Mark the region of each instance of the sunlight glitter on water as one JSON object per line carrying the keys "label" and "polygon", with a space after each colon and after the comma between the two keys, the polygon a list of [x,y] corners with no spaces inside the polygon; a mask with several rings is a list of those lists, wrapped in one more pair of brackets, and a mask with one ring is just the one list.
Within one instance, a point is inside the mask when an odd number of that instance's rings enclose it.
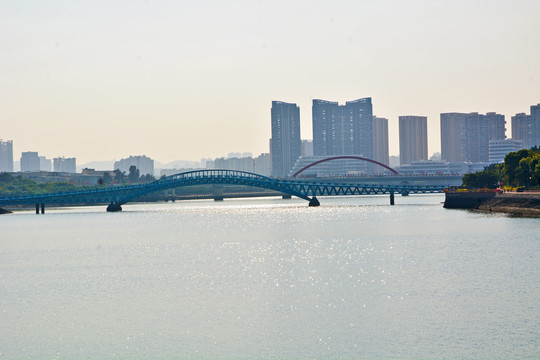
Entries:
{"label": "sunlight glitter on water", "polygon": [[123,213],[109,214],[100,207],[50,211],[44,215],[24,214],[1,218],[2,240],[0,244],[2,326],[7,331],[0,341],[0,349],[10,358],[25,357],[106,358],[179,358],[419,358],[536,358],[539,317],[537,310],[539,248],[536,241],[537,219],[518,219],[442,209],[440,196],[397,197],[395,206],[388,205],[386,197],[324,198],[320,208],[309,208],[304,200],[261,199],[217,202],[206,201],[125,205]]}

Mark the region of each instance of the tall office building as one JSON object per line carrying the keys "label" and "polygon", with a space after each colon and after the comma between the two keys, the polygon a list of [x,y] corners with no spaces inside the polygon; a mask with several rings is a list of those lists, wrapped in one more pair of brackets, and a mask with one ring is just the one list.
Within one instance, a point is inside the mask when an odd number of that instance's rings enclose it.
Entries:
{"label": "tall office building", "polygon": [[13,172],[13,144],[12,140],[3,141],[0,138],[0,172]]}
{"label": "tall office building", "polygon": [[441,156],[443,161],[452,162],[489,162],[489,140],[503,140],[506,138],[505,133],[505,119],[504,115],[493,113],[488,113],[484,115],[476,113],[442,113],[440,118],[441,124]]}
{"label": "tall office building", "polygon": [[512,139],[518,140],[522,141],[524,148],[530,148],[534,146],[540,146],[540,104],[531,106],[531,114],[527,115],[524,113],[520,113],[513,116],[511,125],[512,131]]}
{"label": "tall office building", "polygon": [[427,117],[423,116],[399,116],[400,160],[400,165],[410,164],[414,161],[428,160],[427,135]]}
{"label": "tall office building", "polygon": [[313,100],[312,114],[313,116],[313,143],[315,156],[348,155],[360,155],[368,158],[373,159],[374,155],[373,140],[373,115],[371,98],[364,98],[347,102],[345,105],[340,105],[336,102],[332,102],[318,99]]}
{"label": "tall office building", "polygon": [[502,140],[489,140],[489,163],[502,163],[506,155],[511,152],[515,152],[520,150],[524,148],[522,141],[513,139],[506,139]]}
{"label": "tall office building", "polygon": [[54,158],[53,161],[54,172],[72,173],[76,173],[76,158],[66,158],[61,157],[57,158]]}
{"label": "tall office building", "polygon": [[271,116],[271,125],[272,137],[270,141],[270,149],[272,161],[272,176],[277,177],[282,177],[287,176],[294,164],[301,154],[300,121],[300,114],[299,107],[295,104],[278,101],[272,101]]}
{"label": "tall office building", "polygon": [[372,159],[389,166],[389,154],[388,131],[388,120],[385,118],[380,118],[373,115],[373,132],[374,154],[374,158]]}
{"label": "tall office building", "polygon": [[21,172],[40,171],[40,161],[39,157],[38,152],[22,152],[21,155],[20,162]]}

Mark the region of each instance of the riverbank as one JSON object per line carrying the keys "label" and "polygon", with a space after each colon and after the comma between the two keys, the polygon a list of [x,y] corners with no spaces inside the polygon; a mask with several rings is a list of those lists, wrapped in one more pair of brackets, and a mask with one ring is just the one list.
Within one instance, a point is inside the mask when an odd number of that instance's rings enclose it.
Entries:
{"label": "riverbank", "polygon": [[478,208],[479,210],[484,211],[506,213],[519,216],[536,217],[540,218],[540,193],[505,193],[496,196],[483,202]]}
{"label": "riverbank", "polygon": [[473,209],[481,211],[491,212],[506,213],[511,215],[533,217],[540,217],[540,193],[536,192],[524,193],[510,192],[504,193],[484,192],[464,192],[460,193],[446,193],[444,208],[467,209]]}

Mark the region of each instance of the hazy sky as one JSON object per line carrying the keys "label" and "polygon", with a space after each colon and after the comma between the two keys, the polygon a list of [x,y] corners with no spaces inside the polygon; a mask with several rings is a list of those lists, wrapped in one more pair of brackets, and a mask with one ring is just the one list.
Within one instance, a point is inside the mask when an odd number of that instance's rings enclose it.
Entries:
{"label": "hazy sky", "polygon": [[510,117],[519,112],[529,113],[529,106],[540,102],[540,0],[497,0],[327,1],[203,1],[71,0],[28,1],[0,0],[0,138],[14,140],[14,157],[17,161],[22,151],[36,151],[49,158],[60,156],[77,157],[78,164],[96,160],[109,160],[144,154],[162,162],[224,156],[229,152],[268,152],[271,100],[296,102],[300,106],[302,139],[312,139],[311,100],[315,98],[343,102],[372,96],[374,115],[389,118],[390,154],[398,154],[398,115],[422,115],[428,117],[429,153],[440,151],[439,113],[444,112],[496,112],[505,114],[510,137]]}

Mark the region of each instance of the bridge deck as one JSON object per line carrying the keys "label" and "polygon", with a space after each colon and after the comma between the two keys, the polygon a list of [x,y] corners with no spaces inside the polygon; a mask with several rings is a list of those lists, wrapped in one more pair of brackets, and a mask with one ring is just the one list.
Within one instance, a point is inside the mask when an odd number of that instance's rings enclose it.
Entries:
{"label": "bridge deck", "polygon": [[312,196],[335,196],[391,194],[428,193],[441,193],[445,186],[437,185],[416,186],[412,185],[379,185],[357,184],[348,182],[328,181],[315,181],[268,178],[257,174],[230,170],[203,170],[177,174],[157,180],[151,183],[126,186],[118,186],[69,192],[0,198],[0,205],[45,204],[67,205],[80,204],[99,204],[108,203],[123,204],[153,192],[187,186],[208,184],[227,185],[242,185],[263,188],[299,197],[309,201]]}

